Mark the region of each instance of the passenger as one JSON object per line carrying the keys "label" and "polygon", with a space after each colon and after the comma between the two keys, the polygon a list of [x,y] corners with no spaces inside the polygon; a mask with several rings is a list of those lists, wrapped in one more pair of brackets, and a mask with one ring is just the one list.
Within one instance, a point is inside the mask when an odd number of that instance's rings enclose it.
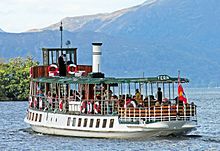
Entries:
{"label": "passenger", "polygon": [[59,72],[60,76],[66,76],[66,65],[64,59],[65,56],[66,58],[66,55],[62,53],[60,57],[58,59],[59,68]]}
{"label": "passenger", "polygon": [[37,103],[36,107],[38,108],[36,109],[42,109],[43,108],[43,104],[42,97],[44,97],[44,95],[41,89],[38,91],[37,97],[38,95]]}
{"label": "passenger", "polygon": [[168,98],[164,98],[161,105],[171,105],[171,103]]}
{"label": "passenger", "polygon": [[52,99],[51,93],[52,92],[48,91],[47,96],[47,102],[48,104],[46,106],[45,110],[46,110],[52,107],[52,102],[53,104]]}
{"label": "passenger", "polygon": [[104,95],[105,100],[107,100],[111,99],[112,95],[112,91],[111,90],[107,91],[109,90],[105,90]]}
{"label": "passenger", "polygon": [[136,101],[139,101],[141,99],[141,95],[138,89],[136,89],[135,95]]}
{"label": "passenger", "polygon": [[74,94],[75,89],[74,92],[71,88],[70,92],[69,101],[73,101],[74,98],[75,100],[75,92]]}
{"label": "passenger", "polygon": [[161,105],[158,99],[155,104],[155,106],[160,106]]}
{"label": "passenger", "polygon": [[158,87],[157,95],[157,99],[161,105],[162,102],[162,92],[160,87]]}

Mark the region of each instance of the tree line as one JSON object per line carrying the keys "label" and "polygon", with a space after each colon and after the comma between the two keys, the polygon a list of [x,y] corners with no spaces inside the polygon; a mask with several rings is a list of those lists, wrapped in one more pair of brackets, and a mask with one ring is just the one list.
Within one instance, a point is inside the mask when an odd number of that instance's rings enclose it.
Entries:
{"label": "tree line", "polygon": [[30,67],[40,64],[31,57],[24,58],[18,57],[17,58],[13,58],[6,62],[1,61],[0,64],[0,100],[27,100],[28,98],[29,91],[30,75]]}

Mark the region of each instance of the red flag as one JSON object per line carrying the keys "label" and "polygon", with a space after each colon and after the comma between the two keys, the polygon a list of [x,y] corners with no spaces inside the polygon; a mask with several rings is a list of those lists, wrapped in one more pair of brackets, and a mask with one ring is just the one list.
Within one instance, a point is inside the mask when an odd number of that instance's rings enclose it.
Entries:
{"label": "red flag", "polygon": [[184,90],[180,82],[180,71],[178,74],[178,97],[181,102],[182,100],[184,104],[187,104],[187,99],[185,95]]}

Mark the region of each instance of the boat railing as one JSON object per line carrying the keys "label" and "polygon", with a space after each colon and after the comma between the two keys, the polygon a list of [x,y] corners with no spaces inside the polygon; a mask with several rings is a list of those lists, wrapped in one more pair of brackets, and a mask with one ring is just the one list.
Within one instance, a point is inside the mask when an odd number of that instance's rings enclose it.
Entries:
{"label": "boat railing", "polygon": [[100,115],[118,115],[121,122],[141,122],[145,121],[145,122],[168,121],[173,121],[177,120],[190,121],[192,120],[197,121],[196,108],[196,104],[185,104],[181,106],[177,104],[169,105],[154,106],[146,107],[130,107],[120,106],[118,99],[112,100],[81,100],[67,97],[61,98],[48,97],[36,95],[29,96],[29,107],[38,110],[57,113],[81,114]]}
{"label": "boat railing", "polygon": [[143,121],[147,123],[162,121],[174,121],[178,120],[187,121],[197,121],[196,109],[196,105],[192,104],[187,104],[182,106],[178,105],[173,105],[159,106],[155,106],[138,108],[134,108],[128,107],[129,108],[120,107],[118,110],[118,112],[120,119],[121,122],[125,122],[125,123],[129,122],[133,123],[137,122],[142,123]]}
{"label": "boat railing", "polygon": [[116,115],[118,110],[117,105],[118,107],[117,102],[119,100],[90,100],[82,100],[81,98],[75,97],[76,98],[70,97],[62,97],[62,98],[41,96],[37,95],[32,95],[30,96],[29,97],[29,107],[33,109],[50,112],[54,112],[74,114],[87,114],[106,115]]}

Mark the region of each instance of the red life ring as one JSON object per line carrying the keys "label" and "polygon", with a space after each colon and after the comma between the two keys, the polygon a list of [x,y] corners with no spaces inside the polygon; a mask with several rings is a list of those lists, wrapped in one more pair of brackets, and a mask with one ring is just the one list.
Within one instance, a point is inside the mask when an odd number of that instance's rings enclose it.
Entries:
{"label": "red life ring", "polygon": [[92,102],[88,102],[87,105],[87,109],[88,113],[92,113],[93,109]]}
{"label": "red life ring", "polygon": [[57,76],[59,72],[59,69],[57,65],[55,64],[50,64],[52,65],[48,66],[48,70],[49,76]]}
{"label": "red life ring", "polygon": [[101,109],[101,107],[99,103],[100,102],[95,102],[94,105],[94,110],[95,114],[96,114],[100,113]]}
{"label": "red life ring", "polygon": [[67,69],[67,72],[70,74],[75,74],[77,71],[77,66],[74,64],[70,64]]}
{"label": "red life ring", "polygon": [[80,109],[82,113],[85,113],[86,111],[86,101],[82,101],[81,104],[81,108]]}

